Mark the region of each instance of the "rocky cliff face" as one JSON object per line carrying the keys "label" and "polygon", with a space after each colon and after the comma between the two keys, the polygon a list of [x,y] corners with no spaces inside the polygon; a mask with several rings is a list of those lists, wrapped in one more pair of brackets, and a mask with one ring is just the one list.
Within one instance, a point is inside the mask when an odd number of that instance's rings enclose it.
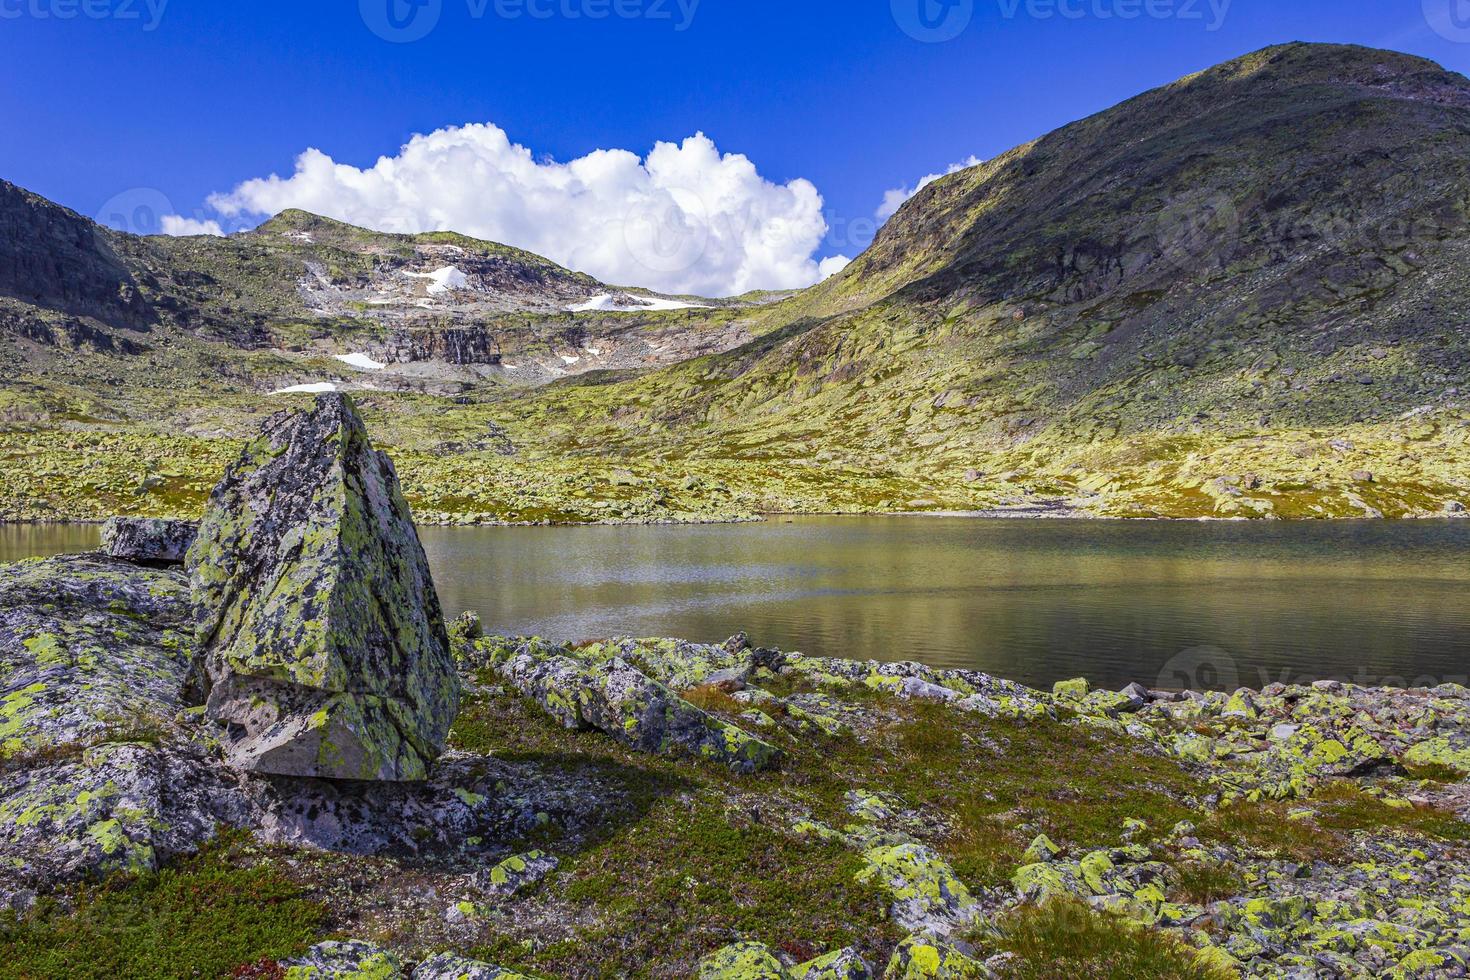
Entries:
{"label": "rocky cliff face", "polygon": [[113,249],[111,234],[86,218],[0,180],[0,296],[73,316],[92,317],[107,325],[136,330],[146,329],[155,316],[140,290],[133,273]]}

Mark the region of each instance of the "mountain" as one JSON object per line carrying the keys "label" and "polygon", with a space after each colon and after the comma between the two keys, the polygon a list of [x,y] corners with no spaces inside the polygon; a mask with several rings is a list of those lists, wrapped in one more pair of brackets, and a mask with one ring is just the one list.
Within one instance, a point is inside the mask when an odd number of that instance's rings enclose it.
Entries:
{"label": "mountain", "polygon": [[[136,239],[103,230],[11,188],[0,200],[6,209],[6,261],[42,280],[24,293],[0,271],[0,295],[126,340],[130,347],[69,341],[78,354],[57,358],[35,331],[11,331],[25,365],[0,408],[25,427],[25,447],[53,446],[59,426],[106,423],[128,432],[133,455],[159,432],[232,437],[275,404],[273,386],[322,378],[322,354],[364,353],[393,363],[386,373],[331,375],[360,388],[402,460],[416,507],[437,519],[583,519],[723,516],[750,511],[997,509],[1130,516],[1431,516],[1470,500],[1467,470],[1470,276],[1470,81],[1419,58],[1356,47],[1296,44],[1267,49],[1170,84],[928,186],[905,205],[847,271],[803,293],[671,310],[616,311],[649,303],[520,251],[451,235],[384,236],[294,211],[231,239]],[[172,502],[108,497],[104,504],[163,510],[194,499],[181,485]],[[212,449],[198,439],[154,456],[155,466]],[[34,478],[21,473],[0,497],[15,512]],[[204,375],[184,398],[170,367]],[[135,338],[139,331],[168,332],[169,350]]]}
{"label": "mountain", "polygon": [[[1419,58],[1353,47],[1290,44],[1253,54],[1159,89],[929,186],[907,203],[847,271],[790,303],[787,327],[749,346],[640,380],[631,389],[538,400],[536,410],[571,419],[567,449],[613,441],[650,453],[667,445],[804,464],[826,454],[827,470],[893,474],[892,503],[931,497],[956,506],[993,483],[1039,499],[1071,498],[1108,513],[1295,516],[1433,513],[1467,493],[1464,474],[1470,250],[1470,82]],[[637,418],[597,427],[606,397],[644,405]]]}

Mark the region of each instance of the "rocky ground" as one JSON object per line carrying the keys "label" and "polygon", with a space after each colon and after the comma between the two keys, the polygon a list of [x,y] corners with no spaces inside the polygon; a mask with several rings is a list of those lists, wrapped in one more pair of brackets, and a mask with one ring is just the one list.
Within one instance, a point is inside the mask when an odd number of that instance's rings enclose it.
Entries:
{"label": "rocky ground", "polygon": [[465,697],[445,754],[426,784],[347,784],[240,773],[223,765],[218,733],[179,696],[192,657],[187,586],[180,571],[91,554],[22,563],[0,570],[0,642],[5,690],[0,715],[0,878],[8,911],[0,935],[13,976],[506,976],[480,962],[528,976],[891,977],[958,976],[1463,976],[1470,951],[1470,690],[1368,690],[1331,684],[1231,694],[1093,691],[1079,680],[1045,693],[972,672],[826,659],[752,648],[741,636],[719,647],[672,640],[613,641],[577,647],[478,636],[470,619],[451,629]]}

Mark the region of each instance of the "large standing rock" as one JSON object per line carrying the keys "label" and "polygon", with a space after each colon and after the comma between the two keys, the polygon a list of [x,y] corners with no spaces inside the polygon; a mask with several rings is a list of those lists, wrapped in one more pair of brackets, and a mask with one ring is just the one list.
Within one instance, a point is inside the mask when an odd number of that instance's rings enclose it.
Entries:
{"label": "large standing rock", "polygon": [[188,563],[209,717],[225,726],[227,759],[237,768],[270,774],[356,780],[415,781],[427,778],[430,765],[441,751],[458,708],[459,685],[429,568],[391,462],[372,447],[364,425],[346,395],[320,395],[311,413],[274,416],[214,490]]}

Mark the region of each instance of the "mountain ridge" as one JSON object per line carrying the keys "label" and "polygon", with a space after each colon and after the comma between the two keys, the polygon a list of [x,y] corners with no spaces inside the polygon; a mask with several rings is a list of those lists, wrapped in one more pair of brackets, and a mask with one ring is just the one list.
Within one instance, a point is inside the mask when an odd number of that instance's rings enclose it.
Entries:
{"label": "mountain ridge", "polygon": [[[409,357],[388,375],[336,375],[363,393],[402,453],[428,452],[425,511],[468,519],[624,519],[779,511],[1054,509],[1114,516],[1433,516],[1470,497],[1462,462],[1468,425],[1460,393],[1470,381],[1470,82],[1423,59],[1353,46],[1292,44],[1265,49],[1153,90],[922,188],[844,272],[797,295],[686,310],[570,313],[571,300],[611,288],[500,245],[472,258],[461,235],[384,236],[301,213],[286,213],[237,242],[117,238],[115,248],[154,257],[139,283],[156,307],[201,310],[199,359],[224,353],[230,367],[205,371],[209,395],[187,413],[211,418],[209,432],[239,433],[265,406],[253,401],[272,386],[321,378],[318,357],[353,343]],[[67,377],[97,413],[147,429],[186,410],[183,401],[130,380],[122,397],[96,391],[94,375],[128,360],[105,352]],[[471,477],[478,445],[516,451],[527,500],[516,507]],[[430,278],[453,262],[480,293],[431,295]],[[321,266],[284,296],[280,263]],[[444,352],[463,344],[484,364],[445,365]],[[218,323],[235,329],[228,350],[208,336]],[[46,419],[32,392],[14,412]],[[189,280],[177,296],[149,284]]]}

